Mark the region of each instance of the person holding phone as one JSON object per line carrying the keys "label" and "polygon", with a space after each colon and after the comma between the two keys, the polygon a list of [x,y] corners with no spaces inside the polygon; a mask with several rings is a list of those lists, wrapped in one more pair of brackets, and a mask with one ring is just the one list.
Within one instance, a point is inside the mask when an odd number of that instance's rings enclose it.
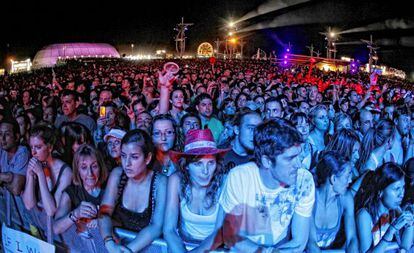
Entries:
{"label": "person holding phone", "polygon": [[97,128],[93,135],[94,140],[96,145],[99,145],[99,143],[103,142],[103,137],[107,134],[108,134],[110,130],[114,128],[118,125],[118,121],[117,117],[118,111],[116,105],[112,102],[104,102],[99,108],[99,117],[97,120]]}

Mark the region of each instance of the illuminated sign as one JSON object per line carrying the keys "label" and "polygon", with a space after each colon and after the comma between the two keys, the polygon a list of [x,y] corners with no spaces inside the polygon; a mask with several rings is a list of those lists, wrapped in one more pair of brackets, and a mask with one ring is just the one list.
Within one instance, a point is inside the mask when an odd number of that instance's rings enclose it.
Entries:
{"label": "illuminated sign", "polygon": [[24,61],[17,61],[11,60],[11,73],[15,73],[22,72],[30,71],[32,66],[31,60],[29,59],[28,59]]}

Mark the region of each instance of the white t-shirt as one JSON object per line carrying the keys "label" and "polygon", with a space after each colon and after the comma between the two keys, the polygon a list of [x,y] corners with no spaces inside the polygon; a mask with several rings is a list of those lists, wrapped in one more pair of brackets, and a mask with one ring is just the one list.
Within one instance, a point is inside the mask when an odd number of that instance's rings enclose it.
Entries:
{"label": "white t-shirt", "polygon": [[310,172],[304,169],[299,169],[296,184],[286,188],[280,187],[276,189],[268,189],[261,181],[258,167],[253,161],[233,168],[229,173],[220,198],[219,202],[225,212],[234,219],[231,225],[235,229],[239,231],[238,234],[249,239],[259,245],[267,246],[271,246],[276,244],[287,237],[292,217],[294,213],[304,217],[310,217],[312,213],[313,205],[315,201],[315,187],[313,178]]}

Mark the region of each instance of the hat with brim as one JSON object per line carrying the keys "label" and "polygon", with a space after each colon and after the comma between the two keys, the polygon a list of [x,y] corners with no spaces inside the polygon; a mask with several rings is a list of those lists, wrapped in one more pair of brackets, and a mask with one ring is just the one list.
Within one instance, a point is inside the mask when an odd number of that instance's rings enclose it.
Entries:
{"label": "hat with brim", "polygon": [[103,137],[105,138],[103,138],[106,143],[110,137],[113,137],[121,140],[124,136],[126,133],[126,132],[120,129],[112,129]]}
{"label": "hat with brim", "polygon": [[173,162],[178,162],[180,158],[197,156],[214,155],[224,156],[230,149],[218,149],[214,140],[214,138],[210,129],[205,129],[203,130],[199,129],[189,130],[185,138],[184,151],[182,152],[172,151],[168,152],[170,157]]}

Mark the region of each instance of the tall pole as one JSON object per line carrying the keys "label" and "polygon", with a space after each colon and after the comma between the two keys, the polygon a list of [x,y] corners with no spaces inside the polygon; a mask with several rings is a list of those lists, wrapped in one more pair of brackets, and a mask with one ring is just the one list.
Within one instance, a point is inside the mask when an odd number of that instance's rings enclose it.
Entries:
{"label": "tall pole", "polygon": [[176,28],[174,30],[178,31],[175,39],[176,43],[176,50],[179,55],[179,56],[181,59],[185,51],[185,39],[186,39],[185,35],[185,31],[188,30],[188,27],[194,24],[192,23],[184,23],[184,17],[182,17],[181,22],[182,23],[177,24]]}
{"label": "tall pole", "polygon": [[216,42],[215,40],[216,46],[216,57],[218,60],[219,56],[219,52],[220,40],[217,38]]}
{"label": "tall pole", "polygon": [[307,47],[310,51],[310,56],[313,57],[314,52],[314,48],[312,43],[309,47],[308,45]]}
{"label": "tall pole", "polygon": [[329,27],[327,32],[321,33],[323,32],[319,33],[325,36],[325,40],[327,40],[326,55],[327,58],[330,59],[332,58],[332,54],[333,52],[333,57],[336,58],[336,47],[335,43],[338,38],[337,34]]}
{"label": "tall pole", "polygon": [[243,53],[244,45],[246,43],[241,37],[240,42],[240,53],[241,59],[242,61],[244,57]]}

